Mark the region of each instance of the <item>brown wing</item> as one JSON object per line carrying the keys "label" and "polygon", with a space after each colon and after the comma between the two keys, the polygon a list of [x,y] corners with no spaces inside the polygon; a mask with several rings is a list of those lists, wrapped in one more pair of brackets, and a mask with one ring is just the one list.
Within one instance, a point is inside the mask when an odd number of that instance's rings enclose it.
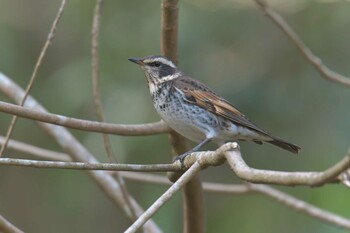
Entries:
{"label": "brown wing", "polygon": [[229,120],[238,125],[244,126],[258,132],[269,136],[268,133],[258,127],[247,119],[244,115],[228,102],[222,98],[217,95],[203,84],[198,81],[193,79],[189,77],[185,77],[179,78],[175,81],[175,87],[178,87],[185,95],[186,101],[187,101],[205,109],[217,115]]}

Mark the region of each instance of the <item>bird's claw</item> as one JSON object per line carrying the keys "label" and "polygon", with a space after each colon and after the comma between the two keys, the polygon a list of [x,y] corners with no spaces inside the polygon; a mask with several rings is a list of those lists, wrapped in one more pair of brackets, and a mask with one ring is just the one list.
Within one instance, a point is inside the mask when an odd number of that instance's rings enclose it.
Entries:
{"label": "bird's claw", "polygon": [[181,168],[183,168],[184,170],[185,166],[184,162],[185,158],[191,153],[185,152],[187,153],[182,154],[178,156],[174,159],[174,162],[179,161],[181,164]]}

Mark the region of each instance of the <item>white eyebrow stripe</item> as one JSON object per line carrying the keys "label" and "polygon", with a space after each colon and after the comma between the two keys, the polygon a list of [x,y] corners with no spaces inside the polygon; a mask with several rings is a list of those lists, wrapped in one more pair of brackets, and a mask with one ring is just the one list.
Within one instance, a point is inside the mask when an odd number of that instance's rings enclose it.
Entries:
{"label": "white eyebrow stripe", "polygon": [[145,61],[148,63],[156,62],[157,61],[162,63],[168,65],[173,68],[176,68],[175,64],[171,61],[161,57],[156,57],[154,58],[146,59]]}

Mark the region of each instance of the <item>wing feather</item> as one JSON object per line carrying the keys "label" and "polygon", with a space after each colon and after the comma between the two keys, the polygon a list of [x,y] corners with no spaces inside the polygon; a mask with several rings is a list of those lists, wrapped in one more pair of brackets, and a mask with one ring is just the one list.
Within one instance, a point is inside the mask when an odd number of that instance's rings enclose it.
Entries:
{"label": "wing feather", "polygon": [[241,125],[258,132],[263,134],[269,136],[267,132],[261,129],[254,124],[243,114],[227,101],[216,94],[211,90],[201,83],[189,77],[179,78],[180,79],[175,80],[175,87],[179,87],[179,88],[185,95],[185,100],[209,111],[212,113],[222,117],[229,120],[237,125]]}

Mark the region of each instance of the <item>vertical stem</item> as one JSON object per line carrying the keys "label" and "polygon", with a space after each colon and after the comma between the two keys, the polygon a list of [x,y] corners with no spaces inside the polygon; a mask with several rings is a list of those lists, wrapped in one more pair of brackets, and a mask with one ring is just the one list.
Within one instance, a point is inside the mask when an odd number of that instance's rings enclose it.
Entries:
{"label": "vertical stem", "polygon": [[[193,232],[200,233],[204,233],[204,218],[203,197],[203,193],[200,179],[198,174],[184,186],[184,232],[189,233]],[[161,53],[168,58],[177,64],[178,62],[178,30],[179,0],[162,0],[161,9],[162,10],[161,14]],[[187,143],[185,138],[173,131],[169,134],[174,154],[180,155],[189,150]]]}
{"label": "vertical stem", "polygon": [[[100,122],[104,122],[105,119],[101,98],[99,80],[100,79],[99,72],[99,38],[101,11],[103,0],[96,0],[93,16],[92,32],[91,55],[92,76],[93,90],[94,101],[96,113],[97,117]],[[125,203],[131,214],[131,217],[134,221],[137,217],[136,210],[132,207],[130,195],[124,183],[124,181],[117,171],[113,172],[113,176],[120,186],[120,187]],[[113,151],[111,144],[110,139],[108,134],[102,134],[105,149],[110,162],[116,162],[116,157]]]}
{"label": "vertical stem", "polygon": [[161,53],[173,61],[173,62],[178,63],[178,13],[179,11],[178,6],[179,0],[163,0],[161,5],[162,13],[161,25],[162,29],[161,36]]}
{"label": "vertical stem", "polygon": [[184,187],[184,194],[183,192],[184,200],[184,226],[183,233],[190,233],[194,232],[201,233],[205,232],[205,225],[204,204],[202,186],[199,174],[196,174]]}

